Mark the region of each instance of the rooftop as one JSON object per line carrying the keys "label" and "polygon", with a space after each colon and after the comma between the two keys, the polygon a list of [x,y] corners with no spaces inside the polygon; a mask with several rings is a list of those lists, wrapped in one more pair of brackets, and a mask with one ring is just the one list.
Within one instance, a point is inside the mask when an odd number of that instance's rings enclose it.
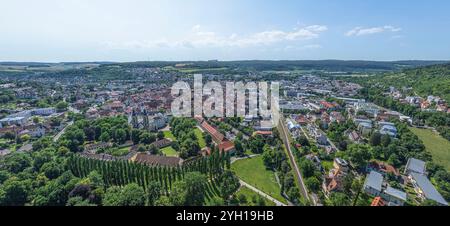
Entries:
{"label": "rooftop", "polygon": [[389,186],[388,185],[384,192],[389,195],[395,197],[404,201],[408,200],[407,199],[407,194],[404,192],[397,189],[393,188]]}
{"label": "rooftop", "polygon": [[424,161],[413,158],[410,158],[407,163],[406,168],[405,166],[406,171],[410,171],[421,174],[425,174],[426,172],[426,166],[425,168],[426,163]]}
{"label": "rooftop", "polygon": [[433,185],[428,179],[427,177],[422,174],[421,174],[413,172],[409,174],[411,175],[411,176],[417,184],[417,185],[422,191],[424,195],[427,199],[433,200],[443,205],[448,206],[448,204],[446,201]]}
{"label": "rooftop", "polygon": [[383,178],[382,174],[379,173],[375,171],[371,171],[369,175],[367,177],[365,182],[364,187],[370,187],[378,191],[380,191],[382,190],[382,186]]}

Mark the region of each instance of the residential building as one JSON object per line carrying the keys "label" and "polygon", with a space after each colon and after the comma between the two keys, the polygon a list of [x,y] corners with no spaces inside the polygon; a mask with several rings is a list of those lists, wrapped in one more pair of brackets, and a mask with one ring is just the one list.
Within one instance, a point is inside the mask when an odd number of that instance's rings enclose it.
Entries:
{"label": "residential building", "polygon": [[448,206],[448,203],[436,189],[434,186],[424,174],[417,173],[415,172],[411,172],[408,177],[409,181],[412,183],[415,188],[415,190],[418,195],[418,197],[424,200],[428,199],[436,202],[440,205],[444,206]]}
{"label": "residential building", "polygon": [[382,192],[382,188],[383,178],[382,174],[379,173],[374,171],[371,171],[369,175],[367,177],[364,184],[363,188],[366,193],[373,196],[380,196]]}
{"label": "residential building", "polygon": [[426,172],[426,164],[424,161],[413,158],[409,158],[407,162],[404,173],[406,175],[410,175],[408,174],[415,172],[413,173],[424,174],[425,176]]}

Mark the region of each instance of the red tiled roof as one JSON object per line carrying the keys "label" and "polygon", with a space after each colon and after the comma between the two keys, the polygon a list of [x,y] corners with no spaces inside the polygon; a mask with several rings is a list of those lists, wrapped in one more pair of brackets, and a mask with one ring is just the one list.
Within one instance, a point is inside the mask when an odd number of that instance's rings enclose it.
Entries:
{"label": "red tiled roof", "polygon": [[256,135],[271,136],[273,134],[272,131],[257,131],[253,134]]}
{"label": "red tiled roof", "polygon": [[331,103],[325,101],[321,101],[320,104],[324,107],[329,109],[330,108],[334,108],[335,106]]}
{"label": "red tiled roof", "polygon": [[380,197],[375,197],[372,202],[371,205],[372,206],[385,206],[385,204],[382,198]]}
{"label": "red tiled roof", "polygon": [[213,127],[210,125],[205,121],[204,120],[201,124],[201,127],[205,130],[211,135],[215,142],[216,141],[218,143],[222,142],[224,139],[224,135],[219,132]]}
{"label": "red tiled roof", "polygon": [[218,145],[219,151],[226,152],[228,152],[234,150],[235,147],[233,142],[229,141],[226,141],[222,142],[222,143]]}

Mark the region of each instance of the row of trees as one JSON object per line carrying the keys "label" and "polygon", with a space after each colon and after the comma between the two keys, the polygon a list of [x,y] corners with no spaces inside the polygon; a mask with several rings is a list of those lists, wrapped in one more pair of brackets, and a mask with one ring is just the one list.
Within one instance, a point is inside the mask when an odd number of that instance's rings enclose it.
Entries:
{"label": "row of trees", "polygon": [[170,167],[152,166],[126,161],[106,161],[87,158],[77,155],[73,155],[68,158],[67,165],[68,169],[76,176],[81,177],[86,177],[90,172],[95,171],[99,172],[103,175],[105,184],[109,186],[114,185],[123,186],[130,183],[135,183],[145,188],[153,181],[157,181],[165,191],[169,191],[175,181],[182,179],[187,172],[192,172],[196,171],[209,176],[210,179],[217,177],[223,172],[226,167],[229,167],[230,156],[227,154],[221,154],[216,150],[210,157],[203,157],[190,161],[179,167]]}

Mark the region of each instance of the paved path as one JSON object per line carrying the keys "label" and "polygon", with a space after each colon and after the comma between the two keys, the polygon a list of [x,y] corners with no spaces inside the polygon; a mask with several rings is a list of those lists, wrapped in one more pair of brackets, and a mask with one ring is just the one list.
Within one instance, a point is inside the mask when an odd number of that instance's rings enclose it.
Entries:
{"label": "paved path", "polygon": [[304,198],[310,202],[310,198],[307,189],[305,185],[301,174],[291,149],[291,145],[289,141],[288,134],[286,127],[284,118],[281,114],[280,119],[280,123],[279,127],[281,127],[280,132],[280,137],[281,135],[288,152],[288,156],[292,166],[294,166],[295,175],[298,179],[300,189]]}
{"label": "paved path", "polygon": [[66,128],[67,128],[72,125],[73,125],[74,122],[72,121],[70,122],[66,125],[67,126],[63,128],[58,134],[53,137],[53,142],[57,142],[60,138],[65,132]]}
{"label": "paved path", "polygon": [[246,187],[257,193],[267,199],[275,203],[277,207],[278,206],[287,206],[287,205],[270,196],[258,189],[241,180],[240,179],[240,183],[241,185]]}
{"label": "paved path", "polygon": [[258,156],[261,154],[254,154],[252,155],[251,155],[243,157],[238,158],[234,157],[231,158],[231,164],[237,161],[246,159],[251,158],[253,158]]}

